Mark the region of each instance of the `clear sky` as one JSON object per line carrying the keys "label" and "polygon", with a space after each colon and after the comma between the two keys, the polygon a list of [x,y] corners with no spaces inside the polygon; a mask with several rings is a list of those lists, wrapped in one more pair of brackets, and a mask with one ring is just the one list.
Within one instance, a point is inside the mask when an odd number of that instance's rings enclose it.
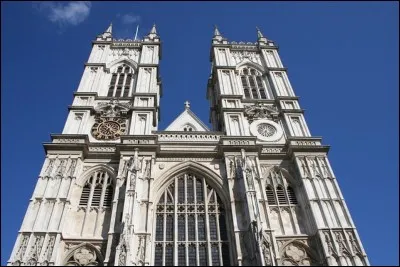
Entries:
{"label": "clear sky", "polygon": [[332,145],[329,158],[362,241],[372,265],[398,265],[399,193],[398,132],[399,122],[399,4],[395,2],[113,2],[59,3],[1,2],[1,153],[1,265],[8,260],[45,156],[42,142],[50,141],[50,133],[61,133],[67,116],[67,106],[71,104],[91,48],[91,41],[113,21],[114,37],[133,38],[138,24],[140,37],[146,35],[155,21],[162,43],[162,57],[160,74],[163,82],[163,96],[161,100],[161,118],[159,129],[163,130],[184,108],[184,101],[189,100],[193,111],[208,125],[209,106],[205,97],[207,80],[210,73],[209,59],[213,25],[217,24],[222,35],[231,41],[256,42],[256,25],[260,28],[266,37],[276,42],[280,48],[279,52],[302,108],[306,110],[305,117],[313,136],[322,136],[324,145]]}

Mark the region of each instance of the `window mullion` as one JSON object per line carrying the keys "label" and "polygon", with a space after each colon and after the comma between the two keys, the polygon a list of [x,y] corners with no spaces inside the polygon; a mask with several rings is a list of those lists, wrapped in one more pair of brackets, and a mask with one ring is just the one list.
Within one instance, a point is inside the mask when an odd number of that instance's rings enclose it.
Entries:
{"label": "window mullion", "polygon": [[205,207],[205,219],[206,241],[207,255],[208,265],[212,266],[211,251],[210,237],[209,228],[210,230],[209,221],[208,202],[207,190],[207,186],[205,180],[206,179],[202,179],[203,185],[204,190],[203,191]]}
{"label": "window mullion", "polygon": [[188,222],[187,203],[187,174],[184,174],[184,197],[185,215],[185,253],[186,265],[189,266],[189,256],[188,239],[189,241],[188,234]]}
{"label": "window mullion", "polygon": [[174,200],[173,198],[174,204],[174,233],[175,231],[173,243],[174,249],[174,257],[173,262],[174,260],[174,266],[178,266],[178,246],[177,242],[178,238],[178,218],[177,214],[178,192],[178,179],[179,178],[175,177],[174,182],[175,186],[174,187]]}
{"label": "window mullion", "polygon": [[98,172],[94,172],[91,186],[89,197],[87,205],[88,209],[91,205],[93,196],[95,187],[97,182],[97,176]]}
{"label": "window mullion", "polygon": [[123,83],[122,83],[121,98],[124,94],[125,88],[125,84],[128,76],[129,74],[130,73],[125,73]]}
{"label": "window mullion", "polygon": [[194,201],[195,213],[194,212],[195,220],[195,236],[196,258],[196,262],[197,266],[200,266],[199,251],[199,246],[198,227],[198,206],[197,197],[197,193],[196,188],[197,190],[196,182],[196,178],[193,174],[192,178],[193,182],[193,191],[194,195],[193,197]]}
{"label": "window mullion", "polygon": [[120,74],[118,71],[116,80],[113,90],[113,97],[116,97],[116,88],[117,88],[120,75]]}
{"label": "window mullion", "polygon": [[163,254],[162,258],[163,266],[165,266],[166,247],[166,230],[167,212],[166,213],[167,207],[166,202],[167,196],[167,191],[166,189],[164,196],[164,206],[163,213],[164,218],[163,223]]}

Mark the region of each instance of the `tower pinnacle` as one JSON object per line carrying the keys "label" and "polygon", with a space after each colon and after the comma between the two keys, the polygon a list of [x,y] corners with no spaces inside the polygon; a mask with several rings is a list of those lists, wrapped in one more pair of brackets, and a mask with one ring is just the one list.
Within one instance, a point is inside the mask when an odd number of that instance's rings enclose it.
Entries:
{"label": "tower pinnacle", "polygon": [[222,36],[221,35],[216,25],[214,25],[214,37],[218,36]]}
{"label": "tower pinnacle", "polygon": [[264,36],[261,31],[258,27],[256,27],[258,40],[259,43],[265,43],[265,45],[268,41],[269,40],[265,37]]}
{"label": "tower pinnacle", "polygon": [[112,23],[110,23],[110,24],[106,31],[104,32],[109,33],[111,34],[112,32]]}

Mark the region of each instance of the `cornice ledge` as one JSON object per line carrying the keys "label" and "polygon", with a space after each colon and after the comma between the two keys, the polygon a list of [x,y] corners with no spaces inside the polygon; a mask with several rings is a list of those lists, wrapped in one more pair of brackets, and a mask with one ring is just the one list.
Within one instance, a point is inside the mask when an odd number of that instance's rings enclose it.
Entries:
{"label": "cornice ledge", "polygon": [[76,91],[72,93],[74,94],[72,95],[77,96],[91,96],[98,97],[98,93],[96,92],[80,92]]}
{"label": "cornice ledge", "polygon": [[141,145],[150,145],[157,144],[158,140],[158,136],[156,135],[124,135],[120,137],[121,141],[121,144],[117,144],[120,146],[125,144],[132,145],[130,144]]}
{"label": "cornice ledge", "polygon": [[92,112],[94,112],[94,107],[92,106],[81,106],[73,105],[69,105],[68,108],[68,110],[83,110],[87,111],[88,110]]}
{"label": "cornice ledge", "polygon": [[88,144],[89,142],[88,135],[84,134],[50,134],[52,142],[53,143],[75,143]]}
{"label": "cornice ledge", "polygon": [[297,100],[300,98],[297,96],[278,96],[277,95],[276,100]]}
{"label": "cornice ledge", "polygon": [[322,145],[322,137],[288,137],[288,139],[286,143],[286,145],[288,149],[288,153],[291,154],[294,152],[323,152],[327,153],[331,147],[326,145]]}

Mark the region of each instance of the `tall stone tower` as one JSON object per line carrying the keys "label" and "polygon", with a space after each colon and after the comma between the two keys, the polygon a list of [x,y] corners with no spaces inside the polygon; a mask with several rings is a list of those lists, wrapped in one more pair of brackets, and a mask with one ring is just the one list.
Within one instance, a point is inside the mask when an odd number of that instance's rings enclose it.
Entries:
{"label": "tall stone tower", "polygon": [[159,75],[159,62],[161,55],[161,43],[155,27],[141,40],[114,40],[111,26],[93,42],[93,47],[68,115],[62,134],[52,135],[52,142],[44,143],[46,158],[11,256],[7,265],[63,265],[72,266],[177,265],[181,266],[200,265],[269,265],[370,265],[327,158],[329,147],[322,144],[320,137],[312,137],[277,51],[277,46],[257,29],[257,43],[228,42],[215,27],[210,56],[212,69],[207,86],[207,97],[210,101],[210,114],[211,130],[191,111],[189,102],[185,103],[182,113],[163,131],[158,130],[160,97],[162,90]]}

